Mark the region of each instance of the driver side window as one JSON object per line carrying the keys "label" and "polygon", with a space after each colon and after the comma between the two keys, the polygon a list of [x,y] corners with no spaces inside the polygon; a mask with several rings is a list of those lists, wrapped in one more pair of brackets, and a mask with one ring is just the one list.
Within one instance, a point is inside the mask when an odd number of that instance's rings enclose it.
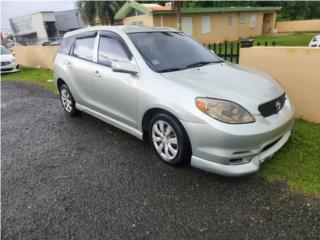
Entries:
{"label": "driver side window", "polygon": [[111,67],[111,63],[114,61],[130,61],[130,59],[125,49],[121,43],[118,39],[107,36],[101,35],[103,36],[100,36],[98,52],[98,63]]}

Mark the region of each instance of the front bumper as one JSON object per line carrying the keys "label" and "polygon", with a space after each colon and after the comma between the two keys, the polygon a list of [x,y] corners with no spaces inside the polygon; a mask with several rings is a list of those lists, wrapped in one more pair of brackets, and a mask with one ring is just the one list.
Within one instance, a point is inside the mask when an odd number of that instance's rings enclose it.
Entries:
{"label": "front bumper", "polygon": [[273,156],[273,154],[283,147],[288,140],[291,134],[291,129],[285,133],[277,143],[267,150],[257,155],[251,159],[248,163],[236,165],[225,165],[206,160],[192,156],[191,161],[191,166],[209,172],[215,173],[221,175],[233,177],[251,174],[257,172],[259,169],[261,164],[267,159]]}
{"label": "front bumper", "polygon": [[291,134],[291,130],[294,122],[294,107],[291,102],[287,99],[284,107],[279,113],[266,118],[259,116],[255,116],[257,122],[248,124],[225,124],[214,120],[203,123],[195,123],[184,121],[182,122],[189,136],[192,148],[192,152],[191,165],[202,170],[227,176],[238,176],[250,174],[258,171],[261,164],[266,159],[270,157],[282,147],[288,140]]}
{"label": "front bumper", "polygon": [[4,73],[9,73],[16,72],[20,71],[20,67],[19,64],[15,63],[10,63],[10,64],[3,66],[0,67],[0,70],[1,74]]}

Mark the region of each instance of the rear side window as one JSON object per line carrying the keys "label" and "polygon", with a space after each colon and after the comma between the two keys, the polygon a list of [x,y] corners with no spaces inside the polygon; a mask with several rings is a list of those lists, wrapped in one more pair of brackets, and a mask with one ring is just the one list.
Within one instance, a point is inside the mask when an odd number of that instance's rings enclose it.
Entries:
{"label": "rear side window", "polygon": [[69,54],[74,38],[75,37],[70,37],[62,39],[62,41],[59,48],[58,52],[61,53],[65,54]]}
{"label": "rear side window", "polygon": [[93,37],[83,38],[76,39],[73,50],[73,56],[81,58],[87,60],[92,61],[93,59],[93,50],[96,36]]}
{"label": "rear side window", "polygon": [[98,58],[98,63],[100,63],[107,66],[111,66],[112,61],[128,61],[130,60],[126,51],[124,47],[119,40],[114,38],[105,36],[101,36],[100,39],[99,43]]}

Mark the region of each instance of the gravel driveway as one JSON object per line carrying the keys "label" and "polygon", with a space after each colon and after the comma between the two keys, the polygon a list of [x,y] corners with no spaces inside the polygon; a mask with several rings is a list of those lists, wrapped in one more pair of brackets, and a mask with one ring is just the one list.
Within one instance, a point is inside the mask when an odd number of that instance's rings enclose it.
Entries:
{"label": "gravel driveway", "polygon": [[80,118],[70,118],[64,112],[57,97],[36,86],[13,82],[2,82],[1,92],[2,130],[1,134],[2,212],[2,239],[202,239],[319,239],[320,219],[320,205],[318,200],[290,193],[284,184],[270,183],[258,176],[230,179],[203,172],[187,166],[180,168],[171,167],[160,161],[146,144],[123,132],[86,114],[82,114]]}

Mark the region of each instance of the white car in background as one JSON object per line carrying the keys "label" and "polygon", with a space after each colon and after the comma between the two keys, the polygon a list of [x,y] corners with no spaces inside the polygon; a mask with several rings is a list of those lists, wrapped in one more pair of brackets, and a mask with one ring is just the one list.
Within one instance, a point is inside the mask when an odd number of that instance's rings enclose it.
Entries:
{"label": "white car in background", "polygon": [[318,35],[317,35],[314,37],[312,39],[309,44],[309,47],[320,47],[320,34]]}
{"label": "white car in background", "polygon": [[1,66],[0,68],[1,74],[4,73],[15,72],[20,71],[20,67],[18,63],[17,65],[16,59],[10,51],[5,46],[1,45],[1,54],[0,58],[1,62]]}

